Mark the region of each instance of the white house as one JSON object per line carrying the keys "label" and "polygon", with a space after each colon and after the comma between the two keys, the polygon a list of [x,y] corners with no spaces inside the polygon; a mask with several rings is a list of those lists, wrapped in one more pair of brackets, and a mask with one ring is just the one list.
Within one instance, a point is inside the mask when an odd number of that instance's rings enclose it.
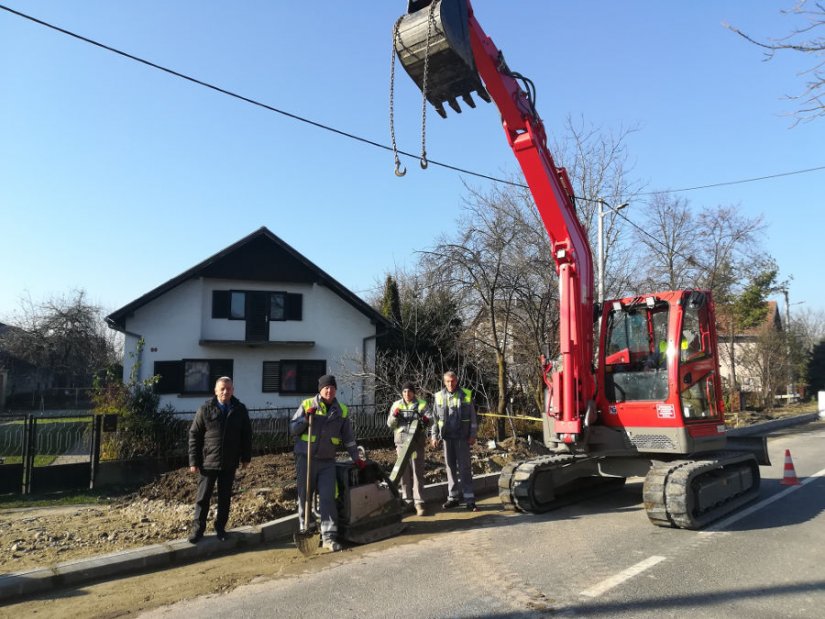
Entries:
{"label": "white house", "polygon": [[108,325],[125,334],[124,381],[130,377],[134,365],[138,363],[138,381],[159,374],[156,390],[161,396],[161,406],[170,404],[178,411],[194,411],[211,394],[216,378],[227,374],[234,379],[236,396],[250,408],[296,407],[302,399],[317,392],[317,378],[326,373],[338,374],[339,399],[349,404],[373,404],[373,386],[360,379],[348,378],[364,369],[374,371],[376,335],[388,326],[382,315],[267,229],[263,227],[106,317]]}

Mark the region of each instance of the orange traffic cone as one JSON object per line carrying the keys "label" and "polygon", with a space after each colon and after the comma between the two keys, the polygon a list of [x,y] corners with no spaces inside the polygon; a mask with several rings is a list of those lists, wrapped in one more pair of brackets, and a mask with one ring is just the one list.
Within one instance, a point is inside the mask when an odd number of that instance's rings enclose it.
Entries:
{"label": "orange traffic cone", "polygon": [[797,477],[789,449],[786,449],[785,453],[784,472],[783,480],[781,482],[782,485],[801,485]]}

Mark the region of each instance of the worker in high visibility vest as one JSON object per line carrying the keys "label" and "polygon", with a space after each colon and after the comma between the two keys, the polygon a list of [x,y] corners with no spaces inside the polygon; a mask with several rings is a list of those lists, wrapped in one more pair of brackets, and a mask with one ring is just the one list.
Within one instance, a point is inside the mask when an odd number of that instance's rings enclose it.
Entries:
{"label": "worker in high visibility vest", "polygon": [[435,423],[432,428],[431,439],[433,447],[443,444],[444,455],[448,481],[448,499],[443,505],[444,510],[457,507],[463,498],[469,511],[477,511],[474,494],[470,453],[470,448],[476,441],[478,423],[471,390],[458,387],[458,379],[456,373],[448,370],[443,377],[445,388],[435,394],[434,403],[434,411]]}
{"label": "worker in high visibility vest", "polygon": [[[341,446],[347,451],[358,468],[363,469],[366,464],[360,457],[349,417],[348,407],[336,399],[337,385],[335,377],[331,375],[322,375],[318,382],[319,394],[303,401],[291,418],[290,430],[295,442],[299,526],[303,527],[304,519],[303,515],[307,490],[307,452],[312,453],[310,496],[317,491],[321,521],[320,526],[323,547],[334,552],[341,550],[341,546],[337,539],[338,529],[338,511],[335,497],[336,487],[336,453]],[[308,432],[308,418],[313,415],[313,422],[311,438]],[[310,513],[310,521],[315,520]]]}
{"label": "worker in high visibility vest", "polygon": [[[402,398],[396,401],[391,405],[387,425],[394,430],[394,440],[397,452],[400,456],[403,447],[408,440],[414,440],[415,444],[410,447],[415,450],[411,456],[410,462],[401,476],[401,484],[402,498],[407,505],[414,506],[417,516],[426,516],[425,504],[421,492],[424,485],[424,462],[427,433],[426,429],[431,423],[430,411],[426,400],[417,398],[413,382],[405,382],[402,386]],[[413,422],[417,420],[424,428],[416,435],[411,435]]]}

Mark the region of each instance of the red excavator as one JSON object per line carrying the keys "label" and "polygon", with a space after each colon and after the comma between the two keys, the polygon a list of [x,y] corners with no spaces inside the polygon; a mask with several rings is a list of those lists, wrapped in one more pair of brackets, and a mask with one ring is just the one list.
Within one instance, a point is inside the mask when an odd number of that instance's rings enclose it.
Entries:
{"label": "red excavator", "polygon": [[509,68],[501,52],[478,24],[469,0],[409,0],[407,13],[399,18],[393,33],[397,58],[441,117],[447,117],[444,105],[460,113],[459,99],[474,108],[473,94],[498,106],[505,135],[518,161],[548,233],[559,280],[560,302],[559,358],[551,363],[542,360],[548,396],[543,418],[544,442],[552,454],[510,464],[502,471],[499,483],[500,497],[505,506],[528,513],[543,512],[637,476],[644,476],[643,499],[649,521],[660,526],[697,529],[758,497],[760,479],[759,464],[769,465],[766,437],[730,437],[726,432],[719,368],[714,302],[709,291],[685,290],[653,293],[606,301],[596,308],[599,337],[597,359],[594,355],[594,288],[593,261],[587,235],[576,215],[573,190],[565,169],[557,166],[547,146],[544,126],[535,108],[533,84]]}

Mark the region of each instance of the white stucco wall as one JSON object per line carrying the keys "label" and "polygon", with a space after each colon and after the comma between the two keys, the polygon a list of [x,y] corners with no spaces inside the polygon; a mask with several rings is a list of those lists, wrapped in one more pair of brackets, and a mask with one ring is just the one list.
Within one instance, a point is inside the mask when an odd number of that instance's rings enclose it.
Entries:
{"label": "white stucco wall", "polygon": [[[289,407],[296,406],[304,396],[262,392],[262,365],[264,361],[295,360],[326,360],[329,372],[340,375],[345,368],[360,367],[365,348],[370,368],[374,364],[376,328],[365,315],[324,286],[284,284],[264,285],[260,282],[229,280],[198,279],[188,281],[142,307],[127,319],[124,367],[124,378],[128,379],[133,364],[138,335],[144,338],[139,380],[152,375],[155,361],[175,361],[185,359],[232,359],[236,396],[250,408]],[[243,343],[230,345],[199,345],[200,340],[245,340],[245,320],[211,319],[213,290],[244,290],[282,291],[303,294],[303,315],[301,321],[270,321],[270,341],[314,341],[313,347],[254,346]],[[371,403],[372,390],[360,382],[339,381],[339,398],[350,404]],[[185,396],[172,394],[162,396],[161,405],[170,404],[178,411],[194,411],[205,399],[204,395]]]}

